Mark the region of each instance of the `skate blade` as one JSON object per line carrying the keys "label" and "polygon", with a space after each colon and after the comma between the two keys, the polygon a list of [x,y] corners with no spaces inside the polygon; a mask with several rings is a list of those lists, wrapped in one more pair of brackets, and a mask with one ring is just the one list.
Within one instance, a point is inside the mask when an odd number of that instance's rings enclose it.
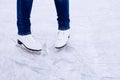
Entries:
{"label": "skate blade", "polygon": [[17,43],[16,46],[29,53],[34,54],[41,54],[42,50],[32,50],[27,48],[23,45]]}
{"label": "skate blade", "polygon": [[61,49],[65,47],[66,45],[67,47],[67,42],[65,45],[58,47],[54,47],[57,49]]}

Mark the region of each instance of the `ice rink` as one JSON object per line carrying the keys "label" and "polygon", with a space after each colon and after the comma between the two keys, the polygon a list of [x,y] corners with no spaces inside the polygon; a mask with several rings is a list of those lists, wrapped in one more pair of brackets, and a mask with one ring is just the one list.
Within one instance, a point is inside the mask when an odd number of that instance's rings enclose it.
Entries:
{"label": "ice rink", "polygon": [[56,18],[57,18],[54,4],[54,0],[34,0],[34,2],[31,16],[32,28],[32,32],[35,39],[40,41],[42,43],[43,47],[43,51],[39,54],[34,54],[26,51],[16,46],[15,42],[17,33],[16,20],[16,0],[0,0],[0,80],[120,80],[120,0],[70,0],[70,7],[71,29],[71,37],[69,41],[67,46],[57,51],[54,47],[54,43],[56,38],[57,30],[57,23]]}

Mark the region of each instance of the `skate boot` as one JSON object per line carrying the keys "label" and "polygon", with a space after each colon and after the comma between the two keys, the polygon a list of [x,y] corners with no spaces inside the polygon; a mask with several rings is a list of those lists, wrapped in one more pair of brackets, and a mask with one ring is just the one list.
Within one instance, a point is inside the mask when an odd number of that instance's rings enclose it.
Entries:
{"label": "skate boot", "polygon": [[22,35],[24,36],[18,35],[17,41],[18,45],[22,46],[27,49],[33,51],[41,51],[42,49],[42,45],[33,38],[31,34],[29,35]]}
{"label": "skate boot", "polygon": [[55,48],[59,49],[64,47],[64,45],[65,47],[69,39],[70,35],[70,30],[59,30],[58,32],[57,39],[55,43]]}

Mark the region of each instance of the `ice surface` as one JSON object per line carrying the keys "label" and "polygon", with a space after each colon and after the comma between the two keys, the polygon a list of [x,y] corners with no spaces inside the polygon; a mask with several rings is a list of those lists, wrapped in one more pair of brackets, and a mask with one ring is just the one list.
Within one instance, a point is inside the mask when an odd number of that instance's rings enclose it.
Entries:
{"label": "ice surface", "polygon": [[17,47],[16,48],[15,42],[17,33],[16,22],[16,0],[0,0],[0,80],[120,80],[120,0],[70,0],[70,4],[71,30],[71,38],[68,44],[65,48],[58,50],[57,51],[54,47],[54,43],[57,31],[57,25],[55,8],[53,0],[34,0],[34,4],[33,6],[31,18],[32,24],[32,31],[35,38],[41,42],[42,42],[43,46],[43,52],[40,54],[32,54]]}

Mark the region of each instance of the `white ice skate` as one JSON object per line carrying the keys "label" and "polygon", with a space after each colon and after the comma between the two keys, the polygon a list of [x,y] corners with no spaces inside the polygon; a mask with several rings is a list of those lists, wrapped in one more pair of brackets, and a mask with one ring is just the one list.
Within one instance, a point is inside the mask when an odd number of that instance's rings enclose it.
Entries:
{"label": "white ice skate", "polygon": [[25,36],[18,35],[17,41],[18,45],[22,46],[27,49],[31,51],[41,51],[42,49],[42,45],[33,38],[31,34],[29,35],[23,35]]}
{"label": "white ice skate", "polygon": [[55,48],[59,49],[65,46],[67,43],[69,39],[70,35],[70,30],[59,30],[58,32],[57,39],[55,43]]}

